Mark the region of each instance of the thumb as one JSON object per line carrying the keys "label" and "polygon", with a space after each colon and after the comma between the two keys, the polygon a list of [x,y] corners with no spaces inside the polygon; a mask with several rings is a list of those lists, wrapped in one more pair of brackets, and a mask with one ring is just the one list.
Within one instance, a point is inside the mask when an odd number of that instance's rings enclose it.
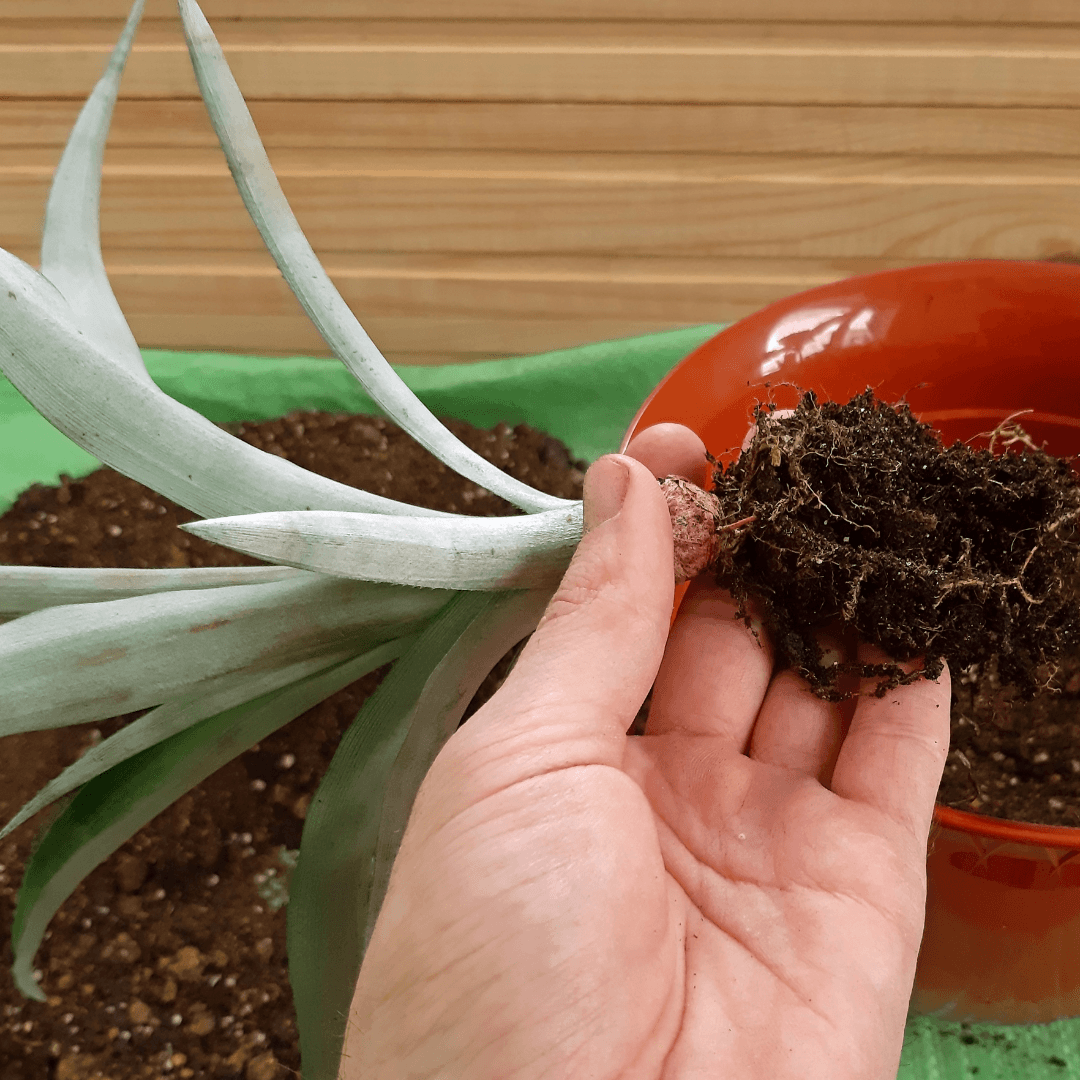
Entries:
{"label": "thumb", "polygon": [[553,743],[567,737],[624,735],[653,683],[666,643],[674,592],[672,534],[669,512],[658,481],[642,463],[624,455],[606,455],[590,466],[584,481],[584,535],[552,600],[502,688],[468,724],[473,725],[486,710],[503,733],[523,722],[534,732],[545,728]]}

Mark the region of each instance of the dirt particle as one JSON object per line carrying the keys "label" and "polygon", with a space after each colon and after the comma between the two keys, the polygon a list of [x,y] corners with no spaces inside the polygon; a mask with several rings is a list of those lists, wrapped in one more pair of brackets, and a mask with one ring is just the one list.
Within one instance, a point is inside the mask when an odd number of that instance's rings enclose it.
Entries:
{"label": "dirt particle", "polygon": [[129,1004],[128,1011],[129,1018],[133,1024],[139,1025],[143,1025],[147,1024],[153,1015],[149,1006],[140,1000],[134,1000]]}
{"label": "dirt particle", "polygon": [[245,1072],[245,1080],[276,1080],[281,1074],[281,1067],[272,1051],[267,1051],[251,1059],[247,1064]]}
{"label": "dirt particle", "polygon": [[120,964],[132,964],[138,961],[141,955],[141,948],[132,936],[125,932],[121,932],[102,948],[100,955],[102,960]]}
{"label": "dirt particle", "polygon": [[148,868],[145,860],[129,853],[125,853],[117,859],[115,869],[117,884],[121,891],[125,893],[135,893],[141,888],[147,877]]}
{"label": "dirt particle", "polygon": [[187,982],[194,981],[200,978],[207,960],[195,946],[183,946],[171,959],[166,965],[166,969],[178,979]]}
{"label": "dirt particle", "polygon": [[239,1075],[250,1058],[251,1054],[250,1050],[245,1047],[240,1047],[226,1058],[223,1063],[227,1075]]}
{"label": "dirt particle", "polygon": [[197,1016],[188,1023],[187,1030],[197,1036],[203,1036],[208,1034],[213,1031],[216,1025],[213,1016],[204,1012]]}

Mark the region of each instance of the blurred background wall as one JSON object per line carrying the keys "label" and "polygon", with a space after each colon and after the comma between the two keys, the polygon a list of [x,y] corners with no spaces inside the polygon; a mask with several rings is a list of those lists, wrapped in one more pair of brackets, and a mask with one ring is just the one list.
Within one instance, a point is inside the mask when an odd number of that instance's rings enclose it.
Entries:
{"label": "blurred background wall", "polygon": [[[1080,250],[1080,0],[203,0],[294,211],[348,302],[391,361],[428,364],[519,354],[703,322],[729,321],[785,294],[855,273],[930,261],[975,258],[1044,258]],[[116,292],[141,344],[151,347],[326,355],[325,347],[284,285],[241,204],[198,96],[172,0],[150,0],[121,91],[106,158],[102,214],[103,248]],[[127,11],[128,0],[1,0],[0,5],[0,244],[33,263],[48,184],[68,129],[103,67]]]}

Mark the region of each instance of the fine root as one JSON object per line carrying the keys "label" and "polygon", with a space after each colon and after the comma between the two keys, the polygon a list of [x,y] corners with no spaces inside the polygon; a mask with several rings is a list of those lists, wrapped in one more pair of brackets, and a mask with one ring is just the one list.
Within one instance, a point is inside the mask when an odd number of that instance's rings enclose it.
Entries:
{"label": "fine root", "polygon": [[[819,697],[843,698],[838,681],[843,674],[875,679],[878,694],[921,677],[937,678],[946,661],[954,673],[994,657],[1002,680],[1027,698],[1035,693],[1062,650],[1080,643],[1080,610],[1075,583],[1080,555],[1080,488],[1070,463],[1044,452],[1010,417],[987,437],[993,449],[974,449],[959,442],[946,449],[930,426],[917,421],[905,404],[887,406],[867,390],[846,404],[818,403],[813,393],[804,394],[794,413],[777,419],[769,407],[757,407],[753,440],[736,461],[725,467],[714,461],[708,565],[745,612],[750,601],[770,633],[780,662],[803,673]],[[878,665],[825,664],[816,632],[839,620],[898,662]],[[923,657],[923,667],[909,674],[899,663]]]}

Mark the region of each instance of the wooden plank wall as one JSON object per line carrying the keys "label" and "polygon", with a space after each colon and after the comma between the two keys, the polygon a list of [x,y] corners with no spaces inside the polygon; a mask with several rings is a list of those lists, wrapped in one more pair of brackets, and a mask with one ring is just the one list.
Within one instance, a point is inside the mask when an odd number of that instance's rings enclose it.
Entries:
{"label": "wooden plank wall", "polygon": [[[1069,0],[453,0],[205,0],[204,9],[219,36],[297,216],[350,304],[392,361],[433,364],[517,354],[700,322],[732,320],[779,296],[853,273],[930,261],[978,257],[1039,258],[1080,250],[1080,1]],[[123,307],[143,345],[278,354],[327,352],[279,277],[242,207],[200,102],[172,0],[150,0],[125,79],[106,158],[102,216],[104,254]],[[0,244],[33,262],[47,187],[69,126],[100,72],[126,13],[127,0],[4,0],[0,7]]]}

